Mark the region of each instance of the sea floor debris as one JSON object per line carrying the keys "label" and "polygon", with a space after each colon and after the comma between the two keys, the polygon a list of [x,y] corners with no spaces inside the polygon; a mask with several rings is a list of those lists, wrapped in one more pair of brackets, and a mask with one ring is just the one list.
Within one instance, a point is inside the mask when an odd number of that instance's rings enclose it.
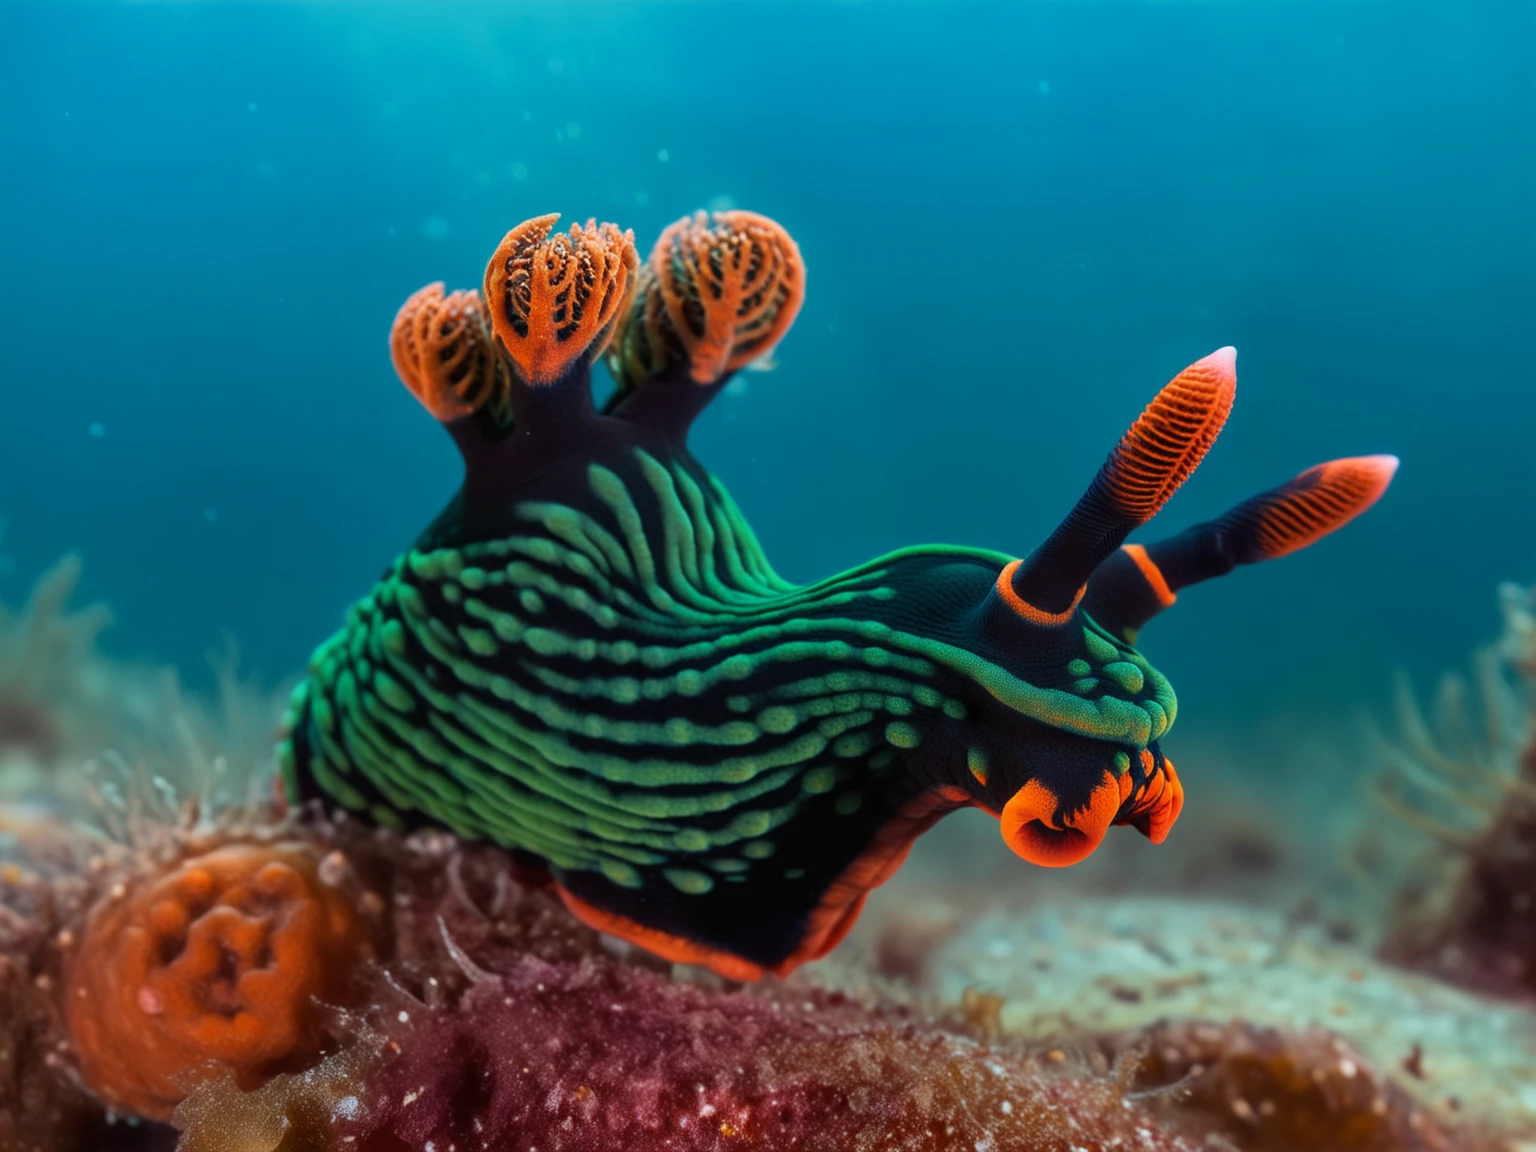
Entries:
{"label": "sea floor debris", "polygon": [[1100,898],[1039,902],[1023,908],[997,909],[968,923],[939,947],[930,961],[940,1001],[957,1002],[973,987],[1000,997],[1002,1033],[1041,1044],[1089,1035],[1138,1035],[1167,1021],[1195,1021],[1219,1034],[1233,1020],[1247,1027],[1299,1034],[1335,1033],[1347,1039],[1355,1066],[1388,1074],[1425,1113],[1449,1125],[1473,1116],[1513,1131],[1536,1133],[1536,1015],[1528,1005],[1498,1002],[1380,961],[1356,944],[1338,942],[1321,924],[1300,922],[1280,912],[1225,903],[1164,898]]}
{"label": "sea floor debris", "polygon": [[[144,1147],[209,1152],[448,1148],[829,1149],[1157,1150],[1319,1148],[1463,1152],[1510,1147],[1488,1133],[1514,1133],[1529,1119],[1497,1091],[1530,1092],[1531,1018],[1510,1006],[1499,1016],[1472,995],[1375,965],[1357,950],[1316,941],[1276,920],[1225,908],[1104,902],[981,916],[937,946],[928,990],[882,984],[859,961],[862,951],[793,979],[740,987],[694,969],[676,968],[575,924],[544,885],[503,854],[432,833],[408,838],[315,821],[316,849],[338,854],[384,916],[378,959],[354,1008],[328,1013],[320,1061],[270,1080],[203,1079],[167,1126],[116,1127],[102,1143],[101,1112],[82,1092],[53,1007],[59,936],[34,898],[32,934],[16,931],[36,884],[9,883],[7,1020],[27,1021],[30,1049],[11,1050],[10,1077],[0,1081],[0,1147],[26,1149]],[[52,1099],[50,1127],[29,1129],[24,1100]]]}
{"label": "sea floor debris", "polygon": [[[100,783],[48,791],[50,777],[82,775],[81,753],[69,749],[0,811],[0,1149],[4,1152],[402,1152],[406,1149],[918,1149],[1011,1152],[1128,1150],[1524,1152],[1536,1138],[1536,1014],[1524,999],[1494,999],[1373,958],[1371,933],[1341,933],[1336,918],[1281,913],[1318,882],[1295,845],[1249,832],[1199,838],[1233,866],[1226,885],[1177,884],[1157,897],[1093,879],[1070,896],[1025,884],[984,901],[918,861],[875,899],[871,918],[835,956],[791,978],[744,986],[654,957],[574,922],[534,866],[438,832],[405,837],[307,811],[283,813],[264,797],[271,772],[246,755],[216,783],[200,768],[174,786],[166,775],[121,767],[116,796],[103,797]],[[279,850],[299,883],[267,894],[326,910],[345,891],[336,934],[314,933],[306,945],[354,982],[326,985],[288,1058],[215,1061],[149,1102],[109,1089],[71,1039],[71,959],[113,907],[146,907],[171,937],[210,913],[211,988],[229,954],[233,989],[263,947],[231,914],[153,895],[201,859]],[[194,716],[203,768],[221,745],[218,706],[151,692],[145,713],[104,712],[103,729],[153,734],[159,765],[178,736],[177,708]],[[147,1069],[165,1005],[136,987],[84,1000],[111,1005],[118,1020],[149,1011],[144,1027],[111,1031],[115,1058],[131,1062],[140,1041]],[[77,645],[68,658],[86,679],[133,674]],[[1167,858],[1179,876],[1211,869],[1197,854]],[[254,746],[247,723],[228,722],[232,747]]]}

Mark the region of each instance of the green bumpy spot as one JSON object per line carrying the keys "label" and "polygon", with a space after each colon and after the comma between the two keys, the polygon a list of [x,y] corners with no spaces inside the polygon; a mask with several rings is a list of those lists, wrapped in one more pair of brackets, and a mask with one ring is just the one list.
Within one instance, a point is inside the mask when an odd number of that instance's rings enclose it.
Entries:
{"label": "green bumpy spot", "polygon": [[1128,693],[1135,694],[1140,693],[1144,685],[1144,676],[1141,668],[1135,664],[1125,661],[1111,661],[1100,670],[1102,675],[1112,680]]}
{"label": "green bumpy spot", "polygon": [[1091,628],[1084,627],[1083,632],[1084,645],[1090,658],[1095,662],[1101,664],[1109,663],[1120,659],[1120,651],[1112,642],[1104,638]]}
{"label": "green bumpy spot", "polygon": [[664,869],[663,874],[668,881],[679,890],[690,895],[702,895],[707,893],[714,887],[714,880],[704,873],[688,869]]}
{"label": "green bumpy spot", "polygon": [[758,726],[765,732],[781,735],[792,731],[799,721],[794,709],[782,706],[774,706],[764,710],[758,717]]}
{"label": "green bumpy spot", "polygon": [[604,859],[599,866],[601,872],[606,878],[622,887],[629,889],[636,889],[641,887],[643,883],[640,873],[633,867],[621,861],[609,859]]}
{"label": "green bumpy spot", "polygon": [[707,833],[699,829],[685,829],[674,836],[673,841],[680,850],[691,852],[706,851],[711,845],[711,840]]}
{"label": "green bumpy spot", "polygon": [[753,838],[758,837],[769,830],[772,824],[770,813],[763,811],[750,811],[738,815],[731,823],[730,827],[733,832],[745,838]]}
{"label": "green bumpy spot", "polygon": [[896,747],[906,749],[916,748],[920,742],[920,735],[916,728],[906,722],[894,722],[887,725],[884,733],[886,741]]}
{"label": "green bumpy spot", "polygon": [[967,765],[970,772],[984,787],[987,783],[989,778],[989,764],[987,755],[982,749],[973,747],[967,751]]}
{"label": "green bumpy spot", "polygon": [[834,769],[827,767],[820,767],[807,772],[802,780],[802,789],[806,792],[812,794],[820,794],[829,791],[836,783],[837,775]]}

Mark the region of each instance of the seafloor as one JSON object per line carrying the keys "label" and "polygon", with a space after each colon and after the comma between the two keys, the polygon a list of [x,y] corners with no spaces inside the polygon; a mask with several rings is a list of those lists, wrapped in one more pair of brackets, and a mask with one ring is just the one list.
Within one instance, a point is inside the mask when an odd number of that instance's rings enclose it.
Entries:
{"label": "seafloor", "polygon": [[925,839],[838,952],[786,979],[745,986],[660,961],[575,924],[535,876],[499,852],[431,834],[404,839],[273,804],[270,749],[283,694],[242,681],[231,648],[213,658],[215,693],[184,692],[174,671],[105,657],[95,643],[108,611],[70,605],[79,563],[68,559],[40,578],[25,603],[0,606],[0,1150],[297,1150],[681,1149],[1250,1150],[1536,1149],[1536,712],[1536,630],[1528,592],[1501,589],[1508,634],[1476,657],[1471,684],[1452,675],[1424,709],[1405,690],[1385,736],[1319,731],[1273,748],[1264,773],[1287,788],[1245,791],[1242,753],[1196,739],[1179,760],[1185,778],[1204,781],[1166,845],[1113,836],[1093,860],[1061,874],[1024,869],[980,814],[954,816]]}

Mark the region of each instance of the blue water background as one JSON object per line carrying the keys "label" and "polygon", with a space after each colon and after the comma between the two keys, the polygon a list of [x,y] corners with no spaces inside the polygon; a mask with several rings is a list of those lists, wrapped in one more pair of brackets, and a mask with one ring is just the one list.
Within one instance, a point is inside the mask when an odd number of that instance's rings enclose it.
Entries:
{"label": "blue water background", "polygon": [[808,302],[772,373],[751,375],[702,419],[693,445],[736,494],[783,574],[808,580],[903,544],[946,540],[1025,553],[1053,527],[1146,399],[1181,366],[1228,342],[1240,348],[1239,403],[1213,455],[1155,525],[1171,532],[1331,456],[1393,451],[1405,460],[1396,487],[1372,514],[1310,552],[1191,591],[1143,639],[1180,691],[1184,721],[1239,738],[1276,714],[1300,725],[1384,699],[1393,665],[1426,679],[1495,631],[1495,581],[1536,579],[1536,24],[1531,3],[634,4],[482,5],[0,4],[0,509],[14,568],[0,595],[14,602],[40,567],[71,548],[86,558],[85,593],[117,608],[111,650],[197,666],[226,626],[267,676],[289,674],[454,490],[454,449],[392,376],[385,337],[399,302],[428,280],[473,287],[504,230],[548,210],[632,225],[644,251],[664,225],[693,208],[727,202],[769,213],[793,230],[808,263]]}

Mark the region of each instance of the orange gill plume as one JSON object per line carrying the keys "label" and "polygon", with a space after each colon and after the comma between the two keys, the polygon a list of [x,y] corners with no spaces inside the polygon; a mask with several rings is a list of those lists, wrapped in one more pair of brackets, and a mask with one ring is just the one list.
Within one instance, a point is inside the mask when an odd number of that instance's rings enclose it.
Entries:
{"label": "orange gill plume", "polygon": [[391,331],[390,348],[395,369],[410,392],[438,421],[446,423],[484,409],[500,427],[510,423],[509,371],[495,351],[485,310],[476,290],[459,290],[445,295],[444,284],[436,281],[413,294],[398,311]]}
{"label": "orange gill plume", "polygon": [[709,385],[770,351],[791,326],[804,300],[805,270],[798,248],[785,229],[765,216],[735,209],[709,215],[702,211],[671,224],[661,235],[641,276],[641,303],[627,316],[617,352],[625,361],[621,375],[631,381],[655,375],[678,351],[687,357],[692,380]]}
{"label": "orange gill plume", "polygon": [[495,251],[486,269],[483,288],[496,341],[506,352],[527,385],[553,385],[579,363],[589,363],[604,352],[612,338],[615,319],[626,310],[633,291],[638,261],[631,230],[622,232],[612,223],[572,225],[568,233],[552,232],[558,213],[527,220],[507,233]]}
{"label": "orange gill plume", "polygon": [[157,872],[117,883],[92,911],[67,966],[63,988],[65,1019],[83,1081],[114,1108],[164,1121],[196,1083],[230,1073],[243,1090],[257,1087],[270,1075],[317,1055],[321,1042],[319,1001],[336,1003],[345,997],[358,965],[371,952],[367,936],[330,868],[308,844],[230,844],[181,859]]}

